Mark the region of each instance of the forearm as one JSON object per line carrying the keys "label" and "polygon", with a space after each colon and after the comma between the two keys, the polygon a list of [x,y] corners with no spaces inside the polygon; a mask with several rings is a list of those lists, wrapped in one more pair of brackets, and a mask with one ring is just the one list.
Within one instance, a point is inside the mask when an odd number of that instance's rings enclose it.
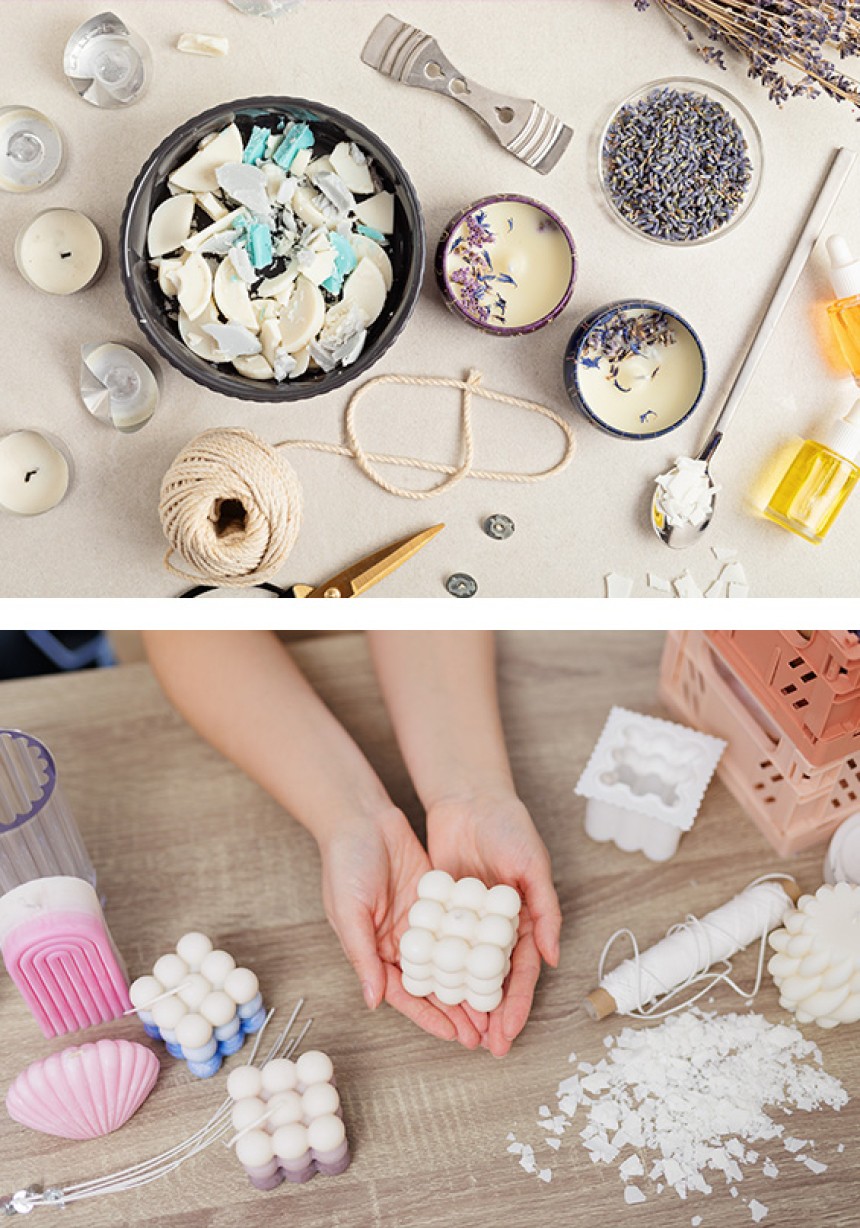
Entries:
{"label": "forearm", "polygon": [[491,632],[376,632],[368,632],[371,654],[402,753],[422,803],[427,810],[450,800],[460,800],[483,794],[508,793],[514,789],[499,712],[496,685],[494,640]]}
{"label": "forearm", "polygon": [[272,632],[148,632],[143,635],[152,667],[169,699],[196,731],[262,786],[322,844],[348,819],[369,818],[392,808],[384,787],[356,744],[318,697]]}

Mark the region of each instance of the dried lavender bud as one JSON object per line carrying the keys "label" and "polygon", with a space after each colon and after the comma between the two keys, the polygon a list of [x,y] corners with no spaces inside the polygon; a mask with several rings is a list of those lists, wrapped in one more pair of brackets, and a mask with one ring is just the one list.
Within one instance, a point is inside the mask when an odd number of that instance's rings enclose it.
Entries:
{"label": "dried lavender bud", "polygon": [[664,86],[653,90],[638,101],[621,106],[607,130],[602,149],[604,183],[610,198],[622,217],[646,235],[667,242],[691,242],[711,235],[731,221],[744,201],[753,176],[748,146],[740,126],[720,102],[703,94]]}
{"label": "dried lavender bud", "polygon": [[[607,360],[605,378],[611,382],[616,382],[621,362],[634,355],[643,356],[652,347],[673,345],[677,339],[670,319],[665,312],[649,310],[632,317],[619,311],[593,327],[587,335],[582,351],[582,361],[588,366],[598,366],[601,360]],[[651,378],[660,370],[656,363]]]}
{"label": "dried lavender bud", "polygon": [[[860,82],[842,73],[833,61],[860,54],[860,4],[848,0],[747,0],[654,0],[682,29],[688,41],[696,43],[697,35],[685,20],[685,16],[704,29],[706,36],[745,56],[749,63],[748,75],[762,84],[771,99],[781,106],[789,97],[816,97],[823,92],[838,101],[846,99],[860,109]],[[701,42],[695,48],[704,61],[727,69],[722,49]],[[650,0],[633,0],[634,7],[641,12],[650,7]],[[798,74],[791,80],[786,71]]]}

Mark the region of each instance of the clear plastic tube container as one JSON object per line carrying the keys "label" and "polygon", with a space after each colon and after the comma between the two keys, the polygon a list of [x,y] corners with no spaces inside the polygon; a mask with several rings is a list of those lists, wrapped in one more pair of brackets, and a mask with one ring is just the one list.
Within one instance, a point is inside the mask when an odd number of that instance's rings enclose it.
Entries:
{"label": "clear plastic tube container", "polygon": [[33,736],[17,730],[0,729],[0,895],[26,882],[49,876],[69,876],[83,879],[95,888],[96,874],[72,814],[58,784],[56,766],[48,748]]}

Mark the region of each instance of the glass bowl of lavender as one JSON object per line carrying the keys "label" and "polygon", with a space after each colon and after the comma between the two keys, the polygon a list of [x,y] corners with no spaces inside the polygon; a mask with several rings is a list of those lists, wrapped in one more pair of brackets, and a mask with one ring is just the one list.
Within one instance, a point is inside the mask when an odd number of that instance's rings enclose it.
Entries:
{"label": "glass bowl of lavender", "polygon": [[247,401],[281,403],[324,394],[349,383],[374,365],[402,333],[417,303],[423,277],[426,247],[423,217],[417,194],[399,159],[368,127],[324,104],[300,98],[270,96],[226,102],[188,120],[169,135],[147,159],[129,193],[121,223],[120,272],[131,312],[150,343],[176,370],[210,390]]}
{"label": "glass bowl of lavender", "polygon": [[618,300],[597,309],[582,319],[570,338],[564,358],[564,380],[572,405],[601,430],[620,438],[646,440],[663,436],[687,421],[700,402],[707,382],[707,362],[703,346],[692,326],[675,311],[651,300]]}
{"label": "glass bowl of lavender", "polygon": [[666,78],[639,88],[614,109],[599,138],[598,175],[606,201],[615,217],[628,229],[651,241],[670,246],[696,246],[728,233],[746,216],[757,195],[763,171],[762,141],[757,125],[745,107],[723,89],[695,78]]}

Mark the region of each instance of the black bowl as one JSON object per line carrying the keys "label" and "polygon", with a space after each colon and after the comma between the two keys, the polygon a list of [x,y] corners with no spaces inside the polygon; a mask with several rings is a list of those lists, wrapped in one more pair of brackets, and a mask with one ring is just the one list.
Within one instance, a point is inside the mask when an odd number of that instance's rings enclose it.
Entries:
{"label": "black bowl", "polygon": [[[201,385],[227,396],[269,403],[300,400],[328,392],[351,382],[374,365],[396,340],[414,310],[423,280],[426,245],[424,223],[418,196],[400,161],[378,137],[359,122],[323,104],[303,99],[273,96],[240,100],[220,105],[190,119],[170,134],[146,160],[129,194],[122,217],[119,248],[121,278],[132,313],[147,339],[172,366]],[[167,179],[171,171],[193,154],[202,138],[235,122],[246,139],[254,124],[266,125],[283,117],[311,124],[316,138],[315,152],[326,153],[342,140],[353,141],[371,156],[385,188],[395,195],[395,225],[386,250],[393,265],[393,283],[384,311],[371,327],[364,350],[352,365],[329,372],[311,371],[291,382],[255,381],[241,375],[228,365],[217,366],[199,357],[185,346],[166,310],[164,297],[150,268],[146,250],[147,227],[154,209],[168,196]]]}

